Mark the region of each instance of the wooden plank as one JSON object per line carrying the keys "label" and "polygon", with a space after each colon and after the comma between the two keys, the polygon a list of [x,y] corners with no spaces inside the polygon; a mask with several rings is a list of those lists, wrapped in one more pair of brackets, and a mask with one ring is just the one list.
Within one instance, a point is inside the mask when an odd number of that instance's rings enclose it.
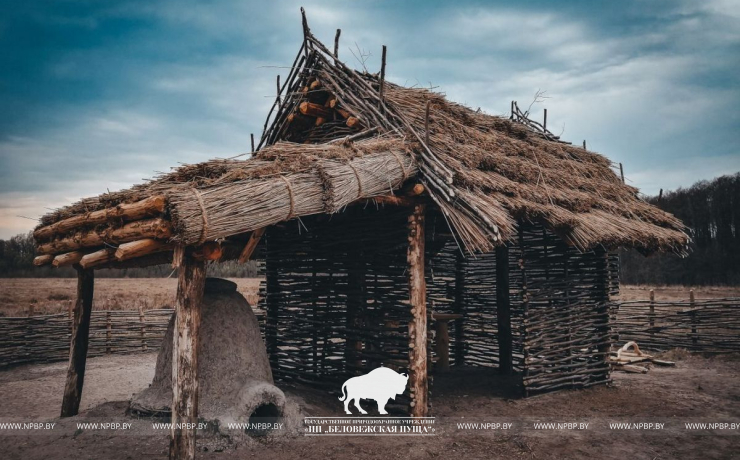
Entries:
{"label": "wooden plank", "polygon": [[499,370],[502,374],[507,375],[511,374],[513,370],[513,341],[511,325],[510,285],[509,270],[509,248],[505,245],[496,246],[495,252],[496,270],[496,297],[497,319],[499,346]]}
{"label": "wooden plank", "polygon": [[182,424],[197,424],[198,404],[198,338],[201,316],[201,306],[205,282],[205,262],[196,260],[185,254],[183,245],[175,249],[176,254],[174,259],[180,262],[178,269],[178,284],[175,308],[175,331],[173,335],[172,380],[173,398],[171,420],[172,424],[169,456],[170,460],[195,459],[196,445],[196,428],[184,428]]}
{"label": "wooden plank", "polygon": [[409,387],[412,397],[410,415],[414,417],[423,417],[427,415],[428,407],[427,332],[426,285],[424,269],[425,263],[424,251],[425,247],[425,204],[416,204],[408,219],[408,243],[407,254],[409,293],[412,317],[408,327],[410,345],[409,360]]}
{"label": "wooden plank", "polygon": [[89,331],[94,289],[94,271],[76,267],[78,276],[77,291],[77,297],[74,315],[72,335],[70,345],[70,355],[67,375],[61,411],[61,417],[77,416],[82,395],[89,339]]}

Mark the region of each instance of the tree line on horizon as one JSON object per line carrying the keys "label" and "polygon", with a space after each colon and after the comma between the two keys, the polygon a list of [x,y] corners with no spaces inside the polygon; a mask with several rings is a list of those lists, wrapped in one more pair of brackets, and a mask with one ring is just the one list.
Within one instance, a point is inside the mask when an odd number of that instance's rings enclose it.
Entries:
{"label": "tree line on horizon", "polygon": [[[710,181],[700,181],[687,188],[681,188],[666,193],[661,196],[645,196],[645,200],[674,215],[685,223],[692,238],[690,255],[684,259],[672,254],[658,254],[646,257],[633,250],[620,250],[620,279],[624,284],[740,285],[740,173],[718,177]],[[56,269],[49,266],[35,267],[32,262],[36,253],[31,231],[0,242],[0,277],[76,277],[76,272],[70,267]],[[241,264],[232,261],[208,265],[209,276],[230,277],[258,277],[257,263]],[[169,265],[141,268],[97,270],[97,277],[169,277],[173,271]]]}

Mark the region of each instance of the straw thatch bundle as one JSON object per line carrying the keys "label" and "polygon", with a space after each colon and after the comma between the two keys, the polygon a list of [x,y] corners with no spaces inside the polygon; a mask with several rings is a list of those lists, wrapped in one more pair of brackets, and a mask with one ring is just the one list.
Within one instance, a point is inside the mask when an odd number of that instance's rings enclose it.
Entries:
{"label": "straw thatch bundle", "polygon": [[[285,146],[295,154],[287,159],[279,144],[271,147],[261,154],[267,156],[279,151],[282,160],[294,165],[300,165],[306,172],[268,175],[258,178],[226,182],[221,178],[221,184],[204,188],[188,187],[179,187],[168,194],[172,218],[178,235],[176,239],[187,244],[195,244],[257,229],[296,217],[320,213],[332,213],[357,200],[392,192],[417,172],[414,157],[405,150],[401,142],[384,141],[363,141],[347,152],[345,147],[333,146],[328,150],[335,154],[334,159],[306,155],[305,147],[301,149]],[[371,151],[381,148],[385,151],[362,154],[365,146]],[[234,168],[228,173],[233,177],[239,176]],[[339,159],[343,151],[345,159]],[[354,156],[347,159],[347,154]]]}

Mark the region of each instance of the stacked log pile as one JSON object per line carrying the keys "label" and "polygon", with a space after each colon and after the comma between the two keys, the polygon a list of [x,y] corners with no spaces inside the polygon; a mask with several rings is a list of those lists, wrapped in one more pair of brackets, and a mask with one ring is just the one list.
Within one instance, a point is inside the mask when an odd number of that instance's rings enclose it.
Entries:
{"label": "stacked log pile", "polygon": [[[173,235],[172,224],[165,218],[166,200],[163,195],[157,195],[143,200],[72,216],[36,229],[34,235],[38,255],[33,262],[38,266],[50,264],[56,267],[71,266],[77,264],[86,269],[116,266],[120,262],[173,250],[169,241]],[[137,266],[145,266],[166,261],[166,256],[137,260]]]}

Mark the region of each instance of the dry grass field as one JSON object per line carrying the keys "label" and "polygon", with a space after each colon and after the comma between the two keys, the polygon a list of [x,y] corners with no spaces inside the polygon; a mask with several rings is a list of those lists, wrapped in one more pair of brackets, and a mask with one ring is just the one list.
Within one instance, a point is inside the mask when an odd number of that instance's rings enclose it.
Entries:
{"label": "dry grass field", "polygon": [[[46,278],[42,279],[22,278],[0,278],[0,316],[27,316],[30,308],[37,315],[67,312],[70,305],[74,303],[76,294],[76,279],[68,278]],[[172,307],[175,298],[177,278],[101,278],[95,280],[94,310],[138,310],[141,306],[146,310]],[[238,284],[238,289],[253,306],[257,304],[259,279],[251,278],[232,279]]]}
{"label": "dry grass field", "polygon": [[[48,278],[41,279],[25,278],[0,278],[0,316],[27,316],[31,309],[35,315],[60,313],[66,312],[75,299],[76,287],[76,279]],[[100,278],[95,281],[95,298],[94,309],[99,310],[137,310],[141,305],[145,310],[172,307],[177,283],[176,278]],[[620,298],[624,300],[648,300],[651,287],[655,292],[656,301],[675,300],[688,300],[691,287],[685,286],[644,286],[622,285]],[[705,299],[729,297],[740,297],[740,287],[694,287],[696,299]],[[259,278],[234,278],[239,290],[253,307],[258,302]]]}

